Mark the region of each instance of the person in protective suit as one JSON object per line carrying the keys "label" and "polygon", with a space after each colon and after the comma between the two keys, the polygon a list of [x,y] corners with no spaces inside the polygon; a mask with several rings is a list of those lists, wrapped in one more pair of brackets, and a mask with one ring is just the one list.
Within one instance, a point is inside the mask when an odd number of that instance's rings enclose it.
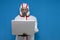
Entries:
{"label": "person in protective suit", "polygon": [[[29,7],[27,3],[22,3],[19,10],[20,10],[20,14],[17,16],[16,16],[14,20],[17,21],[24,20],[22,21],[27,20],[34,20],[35,22],[35,30],[34,28],[35,32],[35,33],[39,31],[37,27],[37,21],[36,17],[35,17],[31,15],[30,14]],[[26,38],[23,39],[23,36],[22,38],[20,34],[20,36],[16,35],[16,40],[25,40]],[[34,40],[34,35],[30,36],[28,36],[28,40]]]}

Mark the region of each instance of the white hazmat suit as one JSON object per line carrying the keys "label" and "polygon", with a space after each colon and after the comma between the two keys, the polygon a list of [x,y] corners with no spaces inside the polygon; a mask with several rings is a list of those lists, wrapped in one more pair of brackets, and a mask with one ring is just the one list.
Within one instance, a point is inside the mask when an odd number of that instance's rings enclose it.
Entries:
{"label": "white hazmat suit", "polygon": [[[34,28],[35,32],[35,33],[39,31],[37,27],[37,21],[36,17],[35,17],[29,14],[31,13],[28,11],[27,13],[27,16],[23,17],[22,16],[21,8],[25,7],[28,8],[28,10],[29,10],[29,7],[26,3],[23,3],[20,7],[20,14],[17,16],[16,16],[14,20],[17,21],[22,21],[20,20],[24,21],[33,20],[35,21],[35,30]],[[16,35],[16,40],[26,40],[26,37],[23,38],[23,37]],[[34,40],[34,35],[30,36],[28,36],[28,40]]]}

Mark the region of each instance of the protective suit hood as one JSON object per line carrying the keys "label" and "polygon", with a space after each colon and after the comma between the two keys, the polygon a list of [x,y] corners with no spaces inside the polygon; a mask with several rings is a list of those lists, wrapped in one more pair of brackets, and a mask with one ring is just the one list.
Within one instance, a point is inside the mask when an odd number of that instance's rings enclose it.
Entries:
{"label": "protective suit hood", "polygon": [[29,7],[27,3],[22,3],[19,10],[20,12],[20,16],[22,16],[21,8],[27,8],[28,9],[27,16],[30,16]]}

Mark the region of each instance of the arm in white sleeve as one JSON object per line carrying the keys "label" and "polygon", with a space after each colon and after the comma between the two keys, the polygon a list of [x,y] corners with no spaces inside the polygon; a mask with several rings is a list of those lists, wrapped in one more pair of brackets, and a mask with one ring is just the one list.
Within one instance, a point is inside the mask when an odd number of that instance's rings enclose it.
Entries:
{"label": "arm in white sleeve", "polygon": [[35,32],[38,32],[39,31],[37,25],[37,19],[35,17]]}

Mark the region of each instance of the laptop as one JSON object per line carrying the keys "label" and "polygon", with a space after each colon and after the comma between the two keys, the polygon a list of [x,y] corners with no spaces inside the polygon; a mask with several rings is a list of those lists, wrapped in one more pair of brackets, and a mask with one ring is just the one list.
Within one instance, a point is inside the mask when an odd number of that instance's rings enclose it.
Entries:
{"label": "laptop", "polygon": [[12,34],[15,35],[23,35],[21,34],[26,33],[28,35],[33,35],[35,31],[34,32],[35,26],[35,21],[12,21]]}

